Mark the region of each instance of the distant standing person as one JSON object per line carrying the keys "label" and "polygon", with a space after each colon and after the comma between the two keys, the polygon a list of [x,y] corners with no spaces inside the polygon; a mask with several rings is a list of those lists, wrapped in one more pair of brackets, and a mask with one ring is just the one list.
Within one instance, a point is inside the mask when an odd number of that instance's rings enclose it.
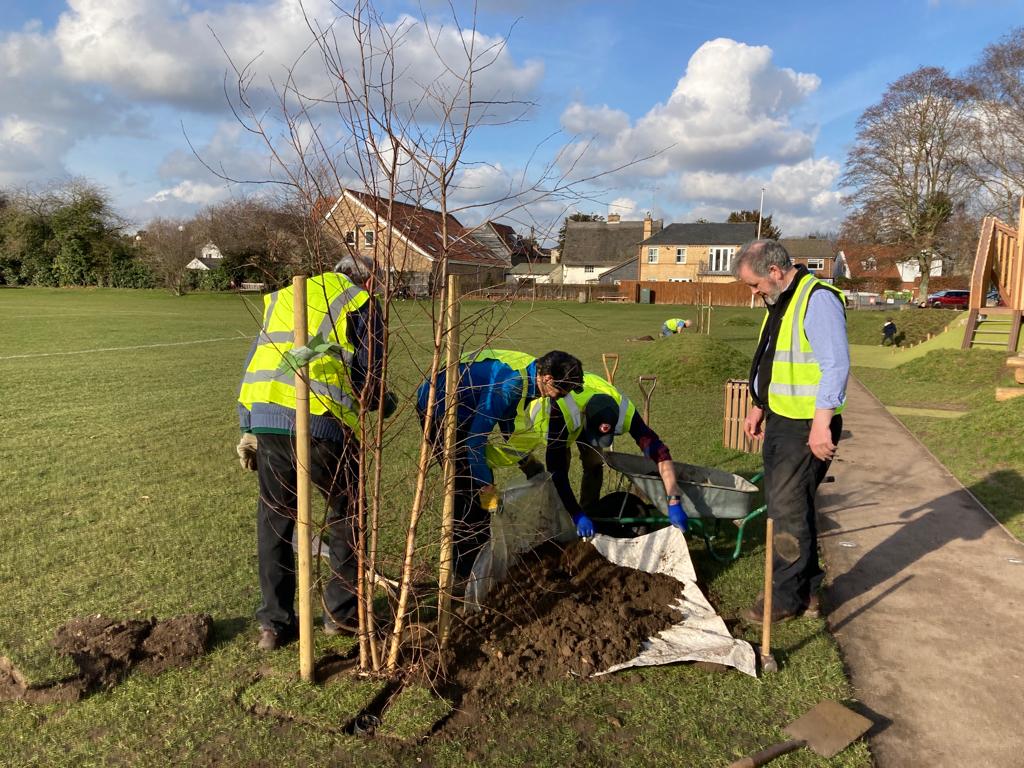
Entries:
{"label": "distant standing person", "polygon": [[891,318],[888,318],[884,325],[882,327],[882,340],[881,345],[885,346],[888,341],[889,346],[894,346],[896,342],[897,327]]}
{"label": "distant standing person", "polygon": [[692,321],[676,318],[671,318],[673,319],[666,320],[661,329],[661,335],[665,337],[678,333],[692,325]]}
{"label": "distant standing person", "polygon": [[[840,437],[850,363],[843,297],[836,288],[815,278],[803,265],[794,265],[784,247],[774,240],[756,240],[743,245],[733,262],[732,273],[764,300],[767,310],[750,371],[752,406],[743,429],[753,439],[764,437],[763,454],[768,515],[775,521],[773,606],[771,620],[775,621],[817,612],[817,591],[823,575],[818,562],[815,494],[834,456]],[[759,624],[764,620],[763,595],[742,617]]]}

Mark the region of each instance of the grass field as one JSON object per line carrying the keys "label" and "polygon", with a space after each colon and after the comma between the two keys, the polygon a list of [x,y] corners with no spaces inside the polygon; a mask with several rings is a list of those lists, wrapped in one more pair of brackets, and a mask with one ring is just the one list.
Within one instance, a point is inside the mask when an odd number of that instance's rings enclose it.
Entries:
{"label": "grass field", "polygon": [[[508,704],[477,735],[398,748],[393,740],[366,741],[336,731],[380,686],[372,680],[318,690],[295,680],[295,650],[262,655],[255,650],[253,612],[258,600],[254,538],[255,477],[240,470],[233,452],[238,430],[233,406],[242,361],[255,328],[250,306],[237,296],[193,295],[180,298],[146,292],[9,290],[0,292],[0,399],[6,407],[0,450],[6,473],[0,508],[6,539],[0,570],[6,608],[0,614],[0,651],[36,682],[60,678],[70,667],[49,649],[53,629],[71,617],[96,613],[124,617],[207,611],[215,618],[212,652],[191,667],[152,677],[138,675],[73,705],[0,704],[0,765],[282,765],[317,760],[320,764],[449,765],[715,765],[782,736],[780,727],[824,696],[846,698],[850,693],[835,646],[818,620],[800,619],[778,629],[777,644],[783,672],[764,681],[682,665],[613,675],[610,679],[525,686],[508,692]],[[686,335],[655,344],[626,342],[626,338],[656,333],[666,311],[662,307],[553,304],[512,307],[467,303],[463,316],[474,318],[476,333],[503,330],[494,344],[538,353],[557,346],[577,353],[591,369],[600,371],[602,351],[624,355],[617,381],[633,397],[639,373],[659,373],[651,420],[681,460],[751,473],[758,459],[721,448],[722,381],[729,376],[745,376],[759,315],[743,309],[715,310],[716,339]],[[695,558],[711,595],[727,618],[753,599],[762,578],[757,530],[744,558],[727,568],[711,564],[694,544]],[[428,320],[422,305],[404,304],[394,385],[407,401],[417,381]],[[396,513],[408,507],[408,459],[416,442],[414,419],[407,405],[396,418],[395,461],[386,479],[385,505]],[[430,697],[414,689],[384,727],[395,738],[420,731]],[[865,745],[858,745],[829,764],[861,767],[871,763]],[[394,552],[400,532],[395,514],[388,515],[381,545]],[[249,713],[255,699],[289,716],[284,720]],[[788,757],[788,765],[826,764],[807,752]]]}

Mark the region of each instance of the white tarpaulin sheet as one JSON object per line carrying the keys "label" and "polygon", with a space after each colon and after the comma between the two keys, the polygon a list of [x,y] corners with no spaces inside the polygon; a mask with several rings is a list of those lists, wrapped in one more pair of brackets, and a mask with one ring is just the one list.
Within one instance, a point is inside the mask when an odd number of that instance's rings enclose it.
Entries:
{"label": "white tarpaulin sheet", "polygon": [[669,527],[637,538],[625,539],[599,535],[594,537],[593,546],[612,563],[650,573],[660,573],[673,577],[682,583],[683,589],[676,606],[683,612],[682,620],[645,642],[643,651],[636,657],[597,674],[605,674],[632,667],[658,665],[686,661],[706,661],[733,667],[746,674],[756,677],[754,650],[749,643],[732,637],[724,622],[717,614],[699,588],[685,539],[676,528]]}
{"label": "white tarpaulin sheet", "polygon": [[[677,579],[682,587],[676,606],[683,612],[682,620],[646,641],[643,652],[635,658],[599,673],[604,674],[631,667],[658,665],[684,661],[706,661],[733,667],[755,677],[755,653],[749,643],[734,638],[698,587],[686,540],[677,529],[669,527],[637,538],[616,538],[602,535],[594,536],[593,543],[599,553],[615,564],[651,573],[661,573]],[[575,537],[575,527],[560,501],[547,472],[528,481],[508,488],[504,491],[501,511],[492,515],[489,541],[476,560],[466,593],[466,605],[476,608],[483,602],[492,585],[503,580],[511,560],[516,554],[527,551],[544,541],[567,541]]]}

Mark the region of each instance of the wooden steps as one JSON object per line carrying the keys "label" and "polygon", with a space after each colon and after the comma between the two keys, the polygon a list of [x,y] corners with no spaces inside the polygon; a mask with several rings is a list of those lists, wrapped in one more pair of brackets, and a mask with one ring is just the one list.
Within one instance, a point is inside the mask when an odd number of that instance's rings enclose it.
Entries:
{"label": "wooden steps", "polygon": [[1012,352],[1016,352],[1019,341],[1021,326],[1021,312],[1004,308],[992,308],[984,310],[972,309],[969,314],[961,349],[969,349],[975,347],[1000,347]]}

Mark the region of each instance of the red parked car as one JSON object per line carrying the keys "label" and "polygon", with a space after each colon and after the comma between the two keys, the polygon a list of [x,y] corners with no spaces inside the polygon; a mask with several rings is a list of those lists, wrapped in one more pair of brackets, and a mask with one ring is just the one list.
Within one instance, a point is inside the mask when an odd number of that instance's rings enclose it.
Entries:
{"label": "red parked car", "polygon": [[956,309],[967,309],[970,298],[970,290],[944,290],[928,295],[926,301],[921,305],[933,308]]}

